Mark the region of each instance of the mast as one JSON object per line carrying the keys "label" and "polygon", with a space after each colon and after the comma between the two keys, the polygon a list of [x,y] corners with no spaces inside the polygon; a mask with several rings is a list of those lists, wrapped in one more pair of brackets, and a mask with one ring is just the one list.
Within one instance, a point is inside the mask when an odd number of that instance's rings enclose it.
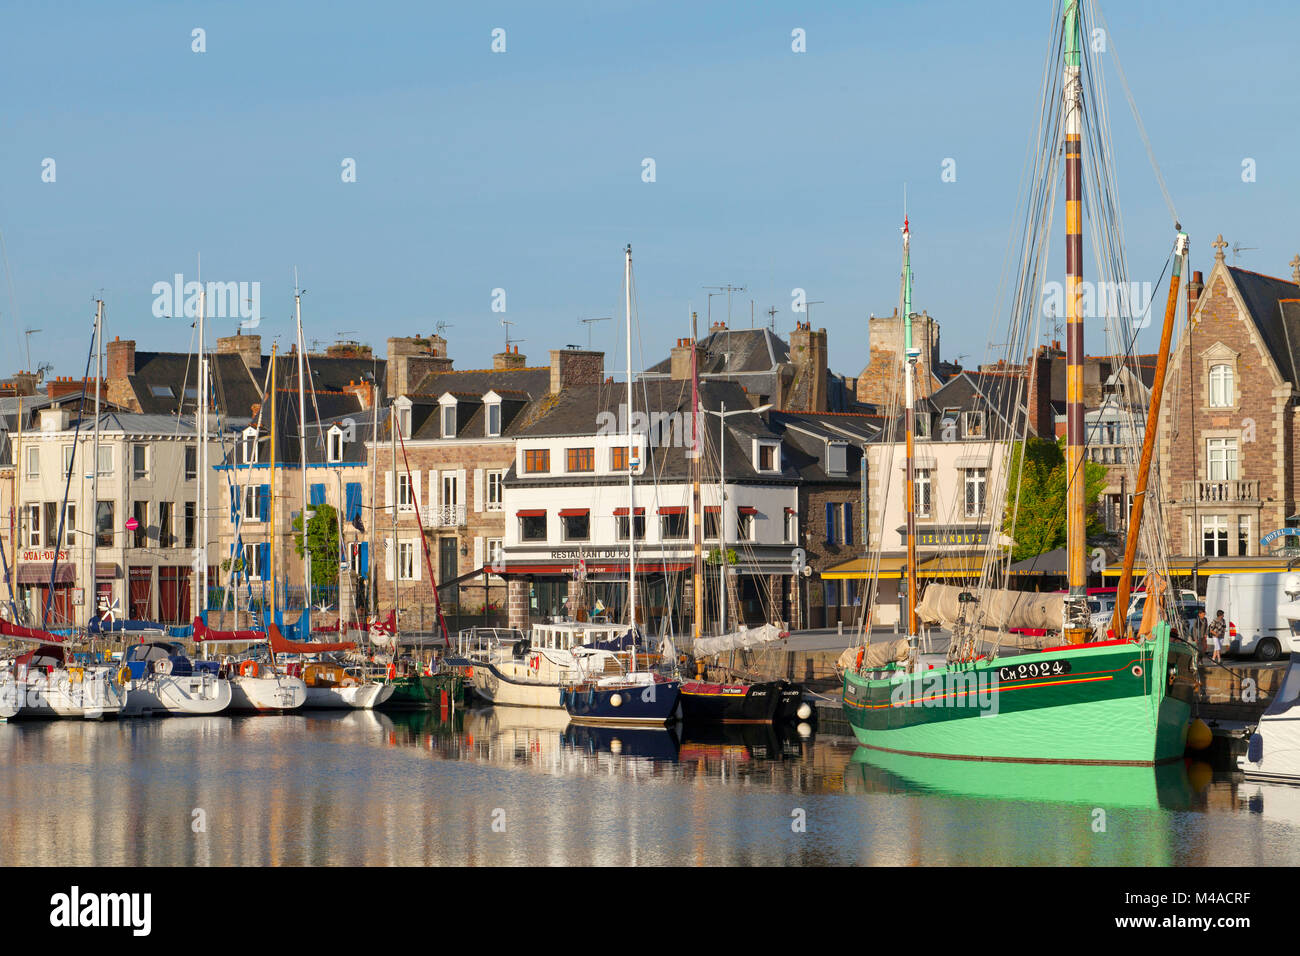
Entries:
{"label": "mast", "polygon": [[1145,417],[1145,423],[1142,455],[1138,469],[1131,514],[1128,524],[1123,568],[1118,584],[1112,629],[1116,638],[1124,638],[1132,574],[1143,516],[1149,469],[1152,460],[1171,343],[1181,274],[1187,257],[1188,239],[1186,234],[1179,231],[1176,242],[1166,310],[1151,393],[1150,406]]}
{"label": "mast", "polygon": [[699,424],[701,416],[699,392],[697,334],[697,313],[691,312],[691,343],[692,411],[692,451],[694,458],[692,466],[693,561],[692,565],[693,581],[693,638],[697,641],[702,635],[703,597],[702,593],[703,579],[701,495],[701,481],[702,461]]}
{"label": "mast", "polygon": [[[208,474],[207,461],[208,443],[207,439],[208,363],[205,347],[205,292],[201,286],[199,294],[198,335],[198,383],[196,407],[196,463],[197,467],[195,516],[199,539],[197,551],[200,558],[200,565],[197,571],[198,595],[195,611],[196,616],[206,610],[209,581],[207,551],[208,538],[207,491]],[[95,474],[99,470],[96,451]],[[97,404],[96,424],[98,429],[98,408]]]}
{"label": "mast", "polygon": [[396,637],[399,605],[400,583],[400,551],[397,534],[398,490],[397,451],[397,434],[400,418],[396,406],[390,403],[390,431],[392,462],[392,481],[393,495],[391,515],[391,537],[394,592],[394,626],[393,657],[397,657],[397,641]]}
{"label": "mast", "polygon": [[[368,616],[377,619],[377,574],[370,564],[375,558],[373,545],[377,518],[377,498],[378,408],[377,375],[373,375],[371,385],[372,417],[371,457],[372,461],[371,514],[368,537],[367,572],[369,589]],[[370,629],[366,626],[366,637],[368,651],[370,639]],[[369,621],[362,617],[361,624],[368,625]],[[373,368],[377,373],[377,363]]]}
{"label": "mast", "polygon": [[297,345],[297,365],[299,384],[299,416],[300,458],[302,509],[301,515],[302,531],[304,600],[304,611],[308,607],[310,591],[310,553],[308,549],[308,519],[307,514],[308,502],[306,469],[307,465],[306,447],[307,439],[305,427],[305,366],[304,343],[301,319],[301,290],[295,288],[295,306]]}
{"label": "mast", "polygon": [[271,353],[270,416],[271,439],[270,446],[269,524],[270,530],[270,571],[273,619],[277,595],[276,586],[276,542],[275,505],[276,455],[276,345],[273,341]]}
{"label": "mast", "polygon": [[98,612],[97,581],[98,450],[100,425],[102,322],[103,299],[99,299],[97,303],[95,326],[95,353],[96,357],[95,382],[95,418],[92,445],[92,465],[90,523],[90,604],[93,618]]}
{"label": "mast", "polygon": [[1083,369],[1084,361],[1083,325],[1078,302],[1082,279],[1082,241],[1081,218],[1082,182],[1082,123],[1080,19],[1078,0],[1067,0],[1064,21],[1063,127],[1065,136],[1066,246],[1066,276],[1065,293],[1067,354],[1066,358],[1067,412],[1065,466],[1067,481],[1067,570],[1068,592],[1065,602],[1064,636],[1067,643],[1082,644],[1089,632],[1086,592],[1086,498],[1085,494]]}
{"label": "mast", "polygon": [[631,336],[632,331],[631,318],[631,247],[628,243],[625,254],[625,300],[627,341],[626,348],[628,377],[627,382],[628,430],[627,435],[628,449],[629,533],[629,622],[631,627],[636,628],[636,617],[635,518],[634,466],[635,462],[633,447],[633,389],[634,381]]}
{"label": "mast", "polygon": [[918,633],[918,625],[916,613],[917,595],[917,564],[916,541],[914,436],[915,430],[915,375],[920,350],[913,347],[913,338],[911,297],[910,240],[909,222],[906,213],[903,229],[903,312],[905,359],[905,430],[906,478],[905,483],[907,546],[907,634],[910,638]]}

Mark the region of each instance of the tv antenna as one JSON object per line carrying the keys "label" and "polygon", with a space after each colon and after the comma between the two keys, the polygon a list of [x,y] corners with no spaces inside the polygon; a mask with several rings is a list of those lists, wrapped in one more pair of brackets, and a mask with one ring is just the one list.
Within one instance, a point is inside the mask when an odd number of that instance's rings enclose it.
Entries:
{"label": "tv antenna", "polygon": [[30,335],[40,333],[44,330],[29,327],[25,330],[26,342],[26,347],[27,369],[31,371],[30,344]]}
{"label": "tv antenna", "polygon": [[435,328],[436,334],[440,337],[446,337],[442,334],[448,329],[454,327],[454,323],[449,323],[445,321],[438,321]]}
{"label": "tv antenna", "polygon": [[1233,243],[1232,250],[1234,258],[1234,265],[1237,262],[1238,256],[1241,251],[1253,251],[1258,249],[1258,247],[1249,247],[1241,246],[1240,243]]}
{"label": "tv antenna", "polygon": [[499,323],[506,328],[505,347],[505,351],[509,353],[511,344],[527,341],[523,339],[512,339],[510,335],[510,325],[517,324],[510,320],[502,318]]}
{"label": "tv antenna", "polygon": [[587,326],[588,338],[587,348],[590,349],[592,344],[591,340],[592,330],[592,325],[597,322],[604,321],[609,321],[613,317],[602,317],[579,318],[578,321]]}
{"label": "tv antenna", "polygon": [[[713,294],[726,294],[728,301],[728,309],[727,324],[730,328],[731,320],[731,294],[735,292],[741,292],[746,291],[744,287],[735,287],[729,283],[724,286],[706,286],[702,288],[716,290],[715,292],[710,294],[709,301],[709,305],[711,306],[711,298]],[[711,307],[708,315],[711,323]]]}
{"label": "tv antenna", "polygon": [[768,309],[767,313],[769,316],[769,327],[774,333],[776,329],[775,317],[778,312],[777,308],[773,306]]}

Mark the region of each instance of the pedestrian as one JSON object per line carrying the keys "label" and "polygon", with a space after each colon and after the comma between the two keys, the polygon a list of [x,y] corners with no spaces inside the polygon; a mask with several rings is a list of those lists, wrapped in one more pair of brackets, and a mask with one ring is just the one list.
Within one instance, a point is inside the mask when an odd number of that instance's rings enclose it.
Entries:
{"label": "pedestrian", "polygon": [[1208,635],[1213,654],[1213,661],[1220,662],[1220,655],[1223,638],[1226,630],[1226,623],[1223,610],[1216,611],[1216,619],[1208,626]]}
{"label": "pedestrian", "polygon": [[1205,653],[1208,648],[1207,644],[1209,628],[1209,623],[1203,608],[1197,611],[1197,616],[1192,627],[1192,638],[1200,653]]}

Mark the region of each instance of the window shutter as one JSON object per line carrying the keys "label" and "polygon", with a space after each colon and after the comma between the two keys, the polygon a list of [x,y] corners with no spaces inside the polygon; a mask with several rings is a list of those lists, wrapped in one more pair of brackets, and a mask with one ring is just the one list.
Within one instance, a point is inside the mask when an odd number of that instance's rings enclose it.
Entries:
{"label": "window shutter", "polygon": [[387,471],[384,473],[385,479],[385,508],[392,508],[394,503],[393,471]]}
{"label": "window shutter", "polygon": [[826,503],[825,508],[825,539],[827,544],[835,544],[834,517],[835,505],[831,503]]}
{"label": "window shutter", "polygon": [[258,545],[259,559],[258,567],[259,575],[265,579],[269,572],[270,560],[270,543],[262,543]]}
{"label": "window shutter", "polygon": [[387,537],[384,539],[385,561],[385,578],[388,582],[394,580],[396,542],[391,538]]}
{"label": "window shutter", "polygon": [[268,521],[270,513],[270,488],[269,484],[264,484],[259,486],[259,509],[258,518],[262,521]]}
{"label": "window shutter", "polygon": [[439,500],[441,493],[441,475],[439,471],[435,469],[429,472],[430,481],[429,496],[429,506],[435,517],[438,513],[440,507]]}
{"label": "window shutter", "polygon": [[352,521],[360,517],[361,511],[361,487],[360,483],[349,483],[345,486],[346,500],[346,505],[345,520]]}
{"label": "window shutter", "polygon": [[420,485],[421,473],[419,470],[413,470],[410,474],[412,511],[418,506],[421,484]]}
{"label": "window shutter", "polygon": [[314,506],[318,505],[322,505],[326,503],[325,484],[312,484],[310,487],[310,504]]}
{"label": "window shutter", "polygon": [[[467,471],[464,469],[460,469],[456,472],[457,490],[457,500],[455,503],[458,510],[466,506],[467,488]],[[452,516],[453,522],[456,516]]]}
{"label": "window shutter", "polygon": [[475,513],[481,513],[484,509],[485,490],[484,486],[485,478],[485,470],[480,468],[474,470],[473,477],[474,484],[473,495],[473,509]]}
{"label": "window shutter", "polygon": [[369,542],[361,542],[358,551],[358,564],[360,576],[369,578]]}
{"label": "window shutter", "polygon": [[482,568],[484,563],[484,539],[481,535],[474,538],[473,551],[473,565],[474,569]]}
{"label": "window shutter", "polygon": [[851,503],[844,503],[844,543],[851,546],[856,543],[853,532],[853,507]]}
{"label": "window shutter", "polygon": [[423,562],[423,555],[418,541],[412,540],[412,580],[417,581],[421,580],[421,569]]}

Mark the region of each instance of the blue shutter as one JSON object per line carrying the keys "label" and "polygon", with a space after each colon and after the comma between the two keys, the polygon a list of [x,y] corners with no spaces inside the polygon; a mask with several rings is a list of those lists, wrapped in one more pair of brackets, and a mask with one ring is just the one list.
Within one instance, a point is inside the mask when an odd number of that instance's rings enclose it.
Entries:
{"label": "blue shutter", "polygon": [[360,483],[348,483],[346,486],[346,520],[351,521],[355,520],[360,517],[361,511],[361,487]]}
{"label": "blue shutter", "polygon": [[359,546],[358,564],[359,572],[362,577],[369,577],[369,542],[362,542]]}
{"label": "blue shutter", "polygon": [[310,487],[310,504],[314,506],[318,505],[322,505],[326,503],[325,484],[312,484]]}
{"label": "blue shutter", "polygon": [[231,519],[232,523],[238,523],[240,510],[239,505],[239,487],[232,485],[229,489],[230,495]]}
{"label": "blue shutter", "polygon": [[844,509],[844,543],[848,545],[853,545],[855,541],[853,533],[853,509],[851,503],[845,503],[843,507]]}
{"label": "blue shutter", "polygon": [[269,484],[263,484],[259,486],[258,513],[259,520],[266,521],[269,519],[270,511],[270,488]]}
{"label": "blue shutter", "polygon": [[270,543],[261,543],[257,545],[259,553],[259,562],[258,566],[261,577],[265,580],[270,563]]}
{"label": "blue shutter", "polygon": [[826,524],[825,536],[827,544],[835,544],[835,539],[834,521],[835,515],[835,505],[828,502],[825,506],[825,526]]}

